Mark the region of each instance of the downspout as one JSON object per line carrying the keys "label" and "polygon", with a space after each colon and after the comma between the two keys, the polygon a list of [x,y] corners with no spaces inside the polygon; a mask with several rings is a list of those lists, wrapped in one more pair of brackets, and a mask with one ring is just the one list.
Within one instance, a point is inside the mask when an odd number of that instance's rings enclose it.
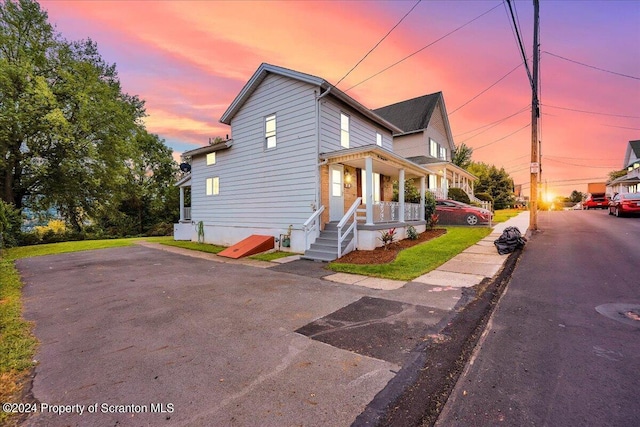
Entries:
{"label": "downspout", "polygon": [[[332,87],[329,87],[326,91],[322,93],[318,96],[316,96],[316,159],[320,160],[319,159],[321,142],[321,137],[320,133],[321,125],[320,121],[321,119],[321,99],[328,95]],[[315,175],[315,186],[316,190],[314,207],[314,211],[320,208],[321,202],[321,189],[320,168],[328,162],[326,160],[318,164],[316,168]],[[320,92],[322,89],[320,86]],[[316,94],[315,90],[313,94]]]}

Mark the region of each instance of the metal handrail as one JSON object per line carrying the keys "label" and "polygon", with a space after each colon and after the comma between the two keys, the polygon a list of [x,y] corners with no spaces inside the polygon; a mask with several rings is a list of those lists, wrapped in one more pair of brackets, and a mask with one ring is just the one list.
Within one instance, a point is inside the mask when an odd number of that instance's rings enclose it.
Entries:
{"label": "metal handrail", "polygon": [[[337,226],[338,232],[338,258],[342,257],[342,243],[351,232],[353,232],[353,238],[349,246],[357,247],[357,210],[361,203],[362,199],[361,197],[358,197],[340,221]],[[347,222],[352,216],[353,220],[349,227],[346,230],[343,236],[342,230]]]}
{"label": "metal handrail", "polygon": [[316,238],[319,234],[320,230],[320,216],[324,210],[324,206],[320,206],[320,208],[313,213],[303,224],[303,228],[305,235],[305,250],[309,249],[310,245],[308,242],[308,238],[311,231],[317,230]]}

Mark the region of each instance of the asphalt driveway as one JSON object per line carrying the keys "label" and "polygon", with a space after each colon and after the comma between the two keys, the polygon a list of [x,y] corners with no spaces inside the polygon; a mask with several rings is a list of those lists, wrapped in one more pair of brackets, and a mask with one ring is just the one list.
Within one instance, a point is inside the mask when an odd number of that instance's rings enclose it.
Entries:
{"label": "asphalt driveway", "polygon": [[[242,426],[349,425],[399,369],[410,346],[419,336],[439,329],[439,323],[460,297],[460,291],[413,283],[391,292],[335,283],[311,277],[191,257],[140,246],[23,259],[16,262],[25,284],[23,291],[26,318],[35,322],[35,336],[40,340],[33,391],[39,410],[25,425],[137,425]],[[388,354],[378,348],[367,352],[368,334],[373,338],[381,331],[394,336],[394,330],[414,330],[417,335],[404,337],[405,348]],[[335,339],[317,340],[296,331],[315,321],[314,333],[333,324],[339,330]]]}

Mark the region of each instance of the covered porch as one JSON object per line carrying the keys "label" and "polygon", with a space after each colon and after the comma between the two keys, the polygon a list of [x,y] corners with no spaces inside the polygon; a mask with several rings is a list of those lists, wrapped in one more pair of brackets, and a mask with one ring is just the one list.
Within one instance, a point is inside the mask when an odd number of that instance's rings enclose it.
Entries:
{"label": "covered porch", "polygon": [[[337,233],[335,257],[338,257],[354,249],[369,250],[381,245],[380,231],[396,228],[396,241],[406,237],[406,227],[413,226],[419,232],[426,230],[425,211],[425,195],[427,191],[427,176],[433,172],[378,146],[367,146],[321,154],[319,196],[321,206],[304,225],[305,235],[305,246],[309,248],[320,234],[321,229],[332,229],[331,233]],[[419,195],[418,200],[411,203],[406,200],[405,181],[414,180]],[[397,197],[394,201],[394,182],[398,182]]]}

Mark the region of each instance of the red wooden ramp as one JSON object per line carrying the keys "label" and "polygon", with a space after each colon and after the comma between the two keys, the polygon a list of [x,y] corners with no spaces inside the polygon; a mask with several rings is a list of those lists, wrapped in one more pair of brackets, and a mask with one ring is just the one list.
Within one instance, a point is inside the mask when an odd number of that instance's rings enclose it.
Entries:
{"label": "red wooden ramp", "polygon": [[256,235],[251,235],[251,236],[224,250],[217,254],[221,256],[235,259],[263,252],[274,248],[274,236]]}

